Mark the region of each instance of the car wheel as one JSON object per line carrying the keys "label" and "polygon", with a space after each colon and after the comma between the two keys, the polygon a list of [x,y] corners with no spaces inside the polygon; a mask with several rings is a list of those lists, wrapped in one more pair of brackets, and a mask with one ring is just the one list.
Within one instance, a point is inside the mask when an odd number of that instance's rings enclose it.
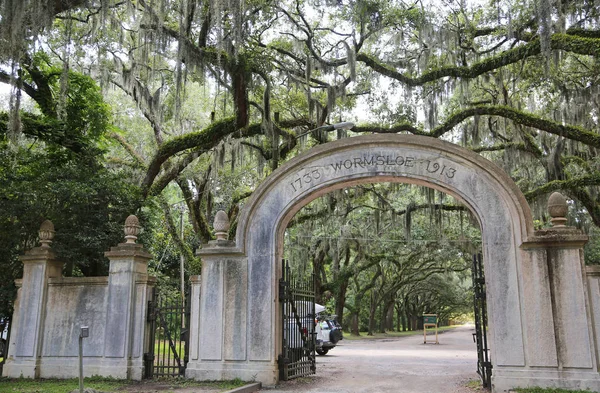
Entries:
{"label": "car wheel", "polygon": [[327,354],[329,350],[330,349],[316,349],[316,351],[318,354],[323,356]]}
{"label": "car wheel", "polygon": [[330,335],[329,338],[331,343],[334,344],[335,344],[342,339],[342,334],[341,330],[337,329],[338,328],[334,328],[330,331]]}

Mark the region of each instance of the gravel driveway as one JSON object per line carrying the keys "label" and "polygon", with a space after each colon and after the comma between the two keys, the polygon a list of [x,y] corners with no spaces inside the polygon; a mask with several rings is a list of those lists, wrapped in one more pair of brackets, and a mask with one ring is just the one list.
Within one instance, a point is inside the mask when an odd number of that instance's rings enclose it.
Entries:
{"label": "gravel driveway", "polygon": [[266,388],[261,391],[268,393],[291,392],[347,393],[352,392],[393,393],[470,393],[474,391],[465,386],[469,380],[479,379],[476,373],[476,347],[472,339],[473,326],[463,326],[439,335],[440,344],[423,344],[423,336],[417,336],[372,340],[344,341],[325,356],[317,356],[317,375],[284,383],[274,388]]}

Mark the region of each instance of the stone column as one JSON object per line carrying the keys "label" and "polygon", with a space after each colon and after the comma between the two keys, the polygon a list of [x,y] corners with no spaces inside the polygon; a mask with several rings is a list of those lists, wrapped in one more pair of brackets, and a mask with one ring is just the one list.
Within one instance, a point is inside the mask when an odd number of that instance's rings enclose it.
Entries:
{"label": "stone column", "polygon": [[104,350],[105,365],[103,375],[110,375],[116,378],[141,379],[143,372],[144,337],[146,329],[146,318],[149,281],[147,271],[147,264],[151,257],[144,249],[142,245],[135,243],[140,226],[137,217],[130,215],[125,222],[125,241],[104,254],[110,260],[107,307],[107,315]]}
{"label": "stone column", "polygon": [[48,278],[61,277],[63,264],[56,259],[56,255],[50,247],[55,232],[52,222],[46,220],[40,225],[39,236],[41,245],[32,249],[19,258],[23,264],[23,274],[17,300],[15,304],[15,313],[13,317],[12,336],[7,361],[3,368],[3,376],[12,377],[38,378],[40,374],[40,365],[44,323],[46,311],[46,299],[48,287]]}
{"label": "stone column", "polygon": [[236,246],[235,242],[227,240],[227,232],[229,228],[229,221],[225,212],[220,211],[216,215],[214,225],[217,239],[210,242],[196,253],[202,257],[202,267],[201,284],[198,288],[200,293],[197,310],[194,306],[196,299],[192,299],[192,328],[191,355],[186,372],[187,377],[202,380],[219,380],[239,378],[245,380],[261,379],[258,376],[271,366],[248,361],[247,351],[248,267],[247,258]]}
{"label": "stone column", "polygon": [[[548,208],[553,227],[536,231],[521,247],[527,256],[523,258],[523,308],[529,367],[528,376],[516,378],[513,387],[524,386],[563,387],[598,390],[600,386],[600,379],[597,370],[597,362],[592,345],[591,315],[587,297],[587,285],[583,257],[583,247],[589,238],[576,228],[565,226],[567,210],[566,198],[558,193],[554,193],[549,197]],[[504,370],[495,370],[496,377],[504,374]]]}

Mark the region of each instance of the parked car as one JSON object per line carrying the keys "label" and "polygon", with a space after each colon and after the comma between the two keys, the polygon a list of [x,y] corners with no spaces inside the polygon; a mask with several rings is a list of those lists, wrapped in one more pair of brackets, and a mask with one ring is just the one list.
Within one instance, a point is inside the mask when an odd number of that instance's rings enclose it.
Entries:
{"label": "parked car", "polygon": [[312,304],[307,304],[303,301],[296,301],[294,309],[298,310],[296,315],[292,313],[288,318],[286,335],[288,346],[292,352],[292,360],[300,359],[303,353],[311,350],[311,345],[310,335],[314,332],[316,335],[316,352],[320,355],[325,355],[339,343],[343,339],[342,328],[335,318],[335,316],[328,315],[325,311],[325,307],[315,303],[315,315],[311,315],[312,309]]}
{"label": "parked car", "polygon": [[343,340],[342,326],[336,321],[335,316],[319,315],[318,314],[316,331],[317,335],[317,341],[316,352],[320,355],[325,355],[339,343],[339,341]]}

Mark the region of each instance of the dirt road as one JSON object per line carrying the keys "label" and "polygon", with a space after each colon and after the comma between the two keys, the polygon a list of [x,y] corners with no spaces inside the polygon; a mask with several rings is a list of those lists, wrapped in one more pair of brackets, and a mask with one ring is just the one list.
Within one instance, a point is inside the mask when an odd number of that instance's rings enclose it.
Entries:
{"label": "dirt road", "polygon": [[472,338],[473,326],[464,326],[440,335],[440,345],[430,344],[423,345],[423,336],[415,336],[387,339],[351,341],[345,340],[325,356],[317,356],[317,376],[283,383],[275,388],[261,390],[266,393],[290,392],[381,393],[468,393],[473,391],[465,386],[469,380],[477,379],[476,368],[476,348]]}

